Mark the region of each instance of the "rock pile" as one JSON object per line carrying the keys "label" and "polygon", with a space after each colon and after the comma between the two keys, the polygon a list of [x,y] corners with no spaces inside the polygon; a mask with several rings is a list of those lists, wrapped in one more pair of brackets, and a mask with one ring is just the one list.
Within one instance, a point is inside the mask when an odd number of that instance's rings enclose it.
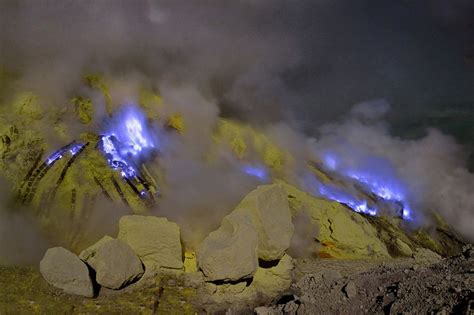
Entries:
{"label": "rock pile", "polygon": [[289,248],[294,229],[286,194],[279,184],[260,186],[244,198],[234,211],[223,219],[221,227],[212,233],[202,242],[197,251],[197,263],[208,281],[233,281],[253,277],[257,269],[259,259],[266,261],[273,261],[282,258],[285,252]]}
{"label": "rock pile", "polygon": [[59,247],[49,249],[40,263],[40,271],[47,282],[63,290],[67,293],[91,297],[96,293],[93,289],[96,285],[115,290],[120,289],[140,279],[147,268],[150,272],[155,272],[162,268],[170,268],[181,269],[183,265],[179,229],[177,225],[161,218],[131,215],[122,217],[119,223],[119,234],[117,240],[107,235],[90,247],[81,252],[79,257],[66,249]]}
{"label": "rock pile", "polygon": [[[90,297],[94,295],[93,287],[98,286],[118,290],[138,280],[145,274],[152,275],[163,270],[172,269],[173,273],[188,280],[184,281],[203,293],[207,292],[215,303],[234,304],[239,301],[274,297],[290,289],[294,276],[296,261],[288,253],[294,241],[296,218],[304,218],[316,229],[309,229],[308,240],[321,248],[311,253],[322,258],[391,258],[392,253],[410,259],[419,265],[439,262],[441,257],[433,251],[418,246],[405,234],[382,229],[367,218],[350,210],[341,204],[313,197],[283,182],[273,184],[260,186],[246,196],[231,213],[224,217],[219,228],[211,233],[201,242],[196,251],[183,253],[178,225],[163,218],[151,216],[130,215],[120,218],[118,235],[116,239],[106,236],[76,256],[64,248],[55,248],[48,250],[41,264],[41,273],[48,282],[66,292]],[[341,280],[342,276],[337,270],[326,270],[318,283],[299,281],[296,285],[302,288],[298,294],[318,288],[336,287],[341,299],[352,300],[360,295],[366,284],[352,279]],[[473,256],[471,247],[465,251],[465,256]],[[394,231],[395,226],[384,223]],[[293,301],[289,308],[299,303]]]}

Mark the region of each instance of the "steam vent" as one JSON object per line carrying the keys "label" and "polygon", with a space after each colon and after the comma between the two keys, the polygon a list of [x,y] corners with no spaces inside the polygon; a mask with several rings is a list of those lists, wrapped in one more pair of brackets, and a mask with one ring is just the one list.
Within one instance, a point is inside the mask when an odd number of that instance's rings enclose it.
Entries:
{"label": "steam vent", "polygon": [[[306,2],[286,4],[281,1],[206,3],[179,1],[17,1],[0,2],[0,20],[8,26],[0,31],[0,314],[474,314],[474,176],[471,163],[474,144],[473,65],[461,57],[458,65],[447,46],[461,47],[457,34],[469,24],[463,12],[474,12],[472,5],[387,4],[391,11],[376,5],[337,1],[334,5]],[[402,16],[407,30],[397,30]],[[403,50],[397,47],[401,37],[417,45],[403,41]],[[340,26],[355,34],[345,36]]]}

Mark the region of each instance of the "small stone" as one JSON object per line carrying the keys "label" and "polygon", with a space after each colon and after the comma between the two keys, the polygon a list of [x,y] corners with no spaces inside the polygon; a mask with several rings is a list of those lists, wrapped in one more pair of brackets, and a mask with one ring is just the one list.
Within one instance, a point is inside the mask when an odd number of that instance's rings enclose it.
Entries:
{"label": "small stone", "polygon": [[353,281],[349,281],[344,287],[343,290],[348,298],[352,298],[352,297],[356,296],[357,292],[357,289],[354,282]]}

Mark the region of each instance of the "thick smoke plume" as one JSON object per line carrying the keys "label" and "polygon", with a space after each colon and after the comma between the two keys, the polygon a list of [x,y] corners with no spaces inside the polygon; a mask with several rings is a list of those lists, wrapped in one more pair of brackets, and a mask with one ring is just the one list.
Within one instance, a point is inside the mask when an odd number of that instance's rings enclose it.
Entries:
{"label": "thick smoke plume", "polygon": [[320,157],[329,152],[335,153],[340,160],[339,163],[346,163],[363,167],[366,161],[370,161],[370,167],[379,175],[393,180],[397,177],[389,166],[385,163],[376,162],[382,158],[393,166],[401,181],[407,185],[408,197],[414,204],[414,217],[421,223],[427,223],[431,212],[439,212],[454,227],[469,239],[474,239],[474,233],[471,227],[474,222],[474,175],[466,170],[466,151],[451,137],[446,135],[435,129],[428,129],[425,137],[415,140],[406,140],[391,136],[387,125],[383,120],[383,115],[389,110],[388,103],[382,99],[356,105],[353,109],[351,116],[336,124],[328,124],[321,127],[321,133],[319,139],[311,145]]}
{"label": "thick smoke plume", "polygon": [[[433,104],[458,104],[474,101],[474,69],[466,61],[473,33],[469,28],[469,20],[474,8],[471,1],[354,1],[303,0],[299,1],[268,0],[252,1],[124,1],[61,1],[57,0],[1,2],[0,6],[0,66],[14,73],[17,81],[6,90],[0,87],[0,100],[6,104],[16,91],[31,90],[39,95],[46,110],[63,106],[77,93],[88,93],[96,105],[93,129],[99,133],[105,112],[104,100],[96,93],[81,90],[83,74],[101,73],[116,80],[111,89],[114,104],[136,101],[140,85],[159,90],[174,111],[182,113],[188,128],[184,136],[169,139],[174,143],[163,155],[160,162],[168,177],[169,191],[157,212],[178,221],[183,227],[185,237],[193,246],[218,224],[239,200],[256,185],[256,181],[240,172],[238,161],[225,155],[211,167],[202,161],[210,145],[212,128],[219,116],[236,118],[261,127],[281,146],[289,150],[301,164],[308,156],[328,150],[338,151],[343,158],[353,156],[352,148],[357,148],[361,156],[380,156],[390,161],[408,186],[415,210],[424,213],[438,211],[465,236],[472,239],[474,179],[466,169],[463,148],[454,139],[434,129],[428,130],[425,137],[415,140],[406,140],[392,136],[388,125],[381,118],[391,103],[393,114],[403,121],[413,111],[428,113]],[[374,105],[359,105],[350,112],[354,103],[377,98],[387,99]],[[71,121],[67,125],[79,134],[84,128]],[[61,142],[49,131],[52,144]],[[11,222],[5,214],[1,222]]]}

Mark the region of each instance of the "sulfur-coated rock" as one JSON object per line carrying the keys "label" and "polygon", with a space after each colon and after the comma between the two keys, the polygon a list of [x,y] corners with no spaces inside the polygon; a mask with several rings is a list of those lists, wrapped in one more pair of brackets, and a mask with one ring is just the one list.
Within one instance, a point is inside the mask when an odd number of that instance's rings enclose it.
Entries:
{"label": "sulfur-coated rock", "polygon": [[197,249],[197,257],[198,265],[206,277],[208,281],[224,280],[225,281],[234,281],[253,276],[258,266],[257,248],[258,244],[258,236],[256,231],[253,226],[249,215],[242,213],[232,213],[223,219],[221,227],[207,236]]}
{"label": "sulfur-coated rock", "polygon": [[102,286],[112,289],[119,289],[131,283],[140,278],[144,271],[141,261],[133,251],[130,246],[120,240],[115,239],[103,242],[97,246],[94,254],[90,255],[86,261],[96,272],[96,282]]}
{"label": "sulfur-coated rock", "polygon": [[284,255],[280,260],[277,265],[270,268],[265,268],[259,267],[255,273],[253,281],[251,285],[254,286],[257,291],[261,295],[270,297],[275,296],[281,293],[289,288],[292,282],[291,271],[294,267],[292,258],[288,255]]}
{"label": "sulfur-coated rock", "polygon": [[287,193],[290,207],[293,216],[297,216],[302,212],[306,213],[310,216],[311,222],[319,227],[319,232],[315,237],[321,245],[319,253],[320,257],[325,258],[349,258],[390,257],[386,247],[382,240],[380,240],[377,234],[377,230],[361,215],[349,209],[340,203],[314,197],[284,182],[279,183]]}
{"label": "sulfur-coated rock", "polygon": [[128,244],[140,258],[144,264],[146,269],[157,271],[160,268],[183,269],[182,249],[180,238],[180,230],[177,224],[169,221],[165,218],[161,218],[153,216],[128,215],[121,218],[119,222],[119,231],[118,238]]}
{"label": "sulfur-coated rock", "polygon": [[286,193],[280,185],[274,184],[272,185],[262,185],[247,195],[236,208],[233,213],[243,213],[248,214],[251,219],[253,225],[258,234],[258,258],[269,261],[279,259],[283,256],[290,245],[294,230]]}
{"label": "sulfur-coated rock", "polygon": [[412,249],[409,247],[410,246],[401,240],[402,239],[397,238],[393,243],[395,247],[401,255],[409,257],[411,257],[413,253]]}
{"label": "sulfur-coated rock", "polygon": [[413,259],[414,257],[416,263],[423,264],[430,264],[439,262],[442,258],[440,255],[428,249],[424,248],[418,248],[414,251],[413,255]]}
{"label": "sulfur-coated rock", "polygon": [[40,263],[40,271],[45,280],[52,285],[63,290],[66,293],[88,297],[93,297],[94,293],[92,281],[89,275],[89,270],[84,262],[67,249],[60,247],[57,247],[48,249]]}

